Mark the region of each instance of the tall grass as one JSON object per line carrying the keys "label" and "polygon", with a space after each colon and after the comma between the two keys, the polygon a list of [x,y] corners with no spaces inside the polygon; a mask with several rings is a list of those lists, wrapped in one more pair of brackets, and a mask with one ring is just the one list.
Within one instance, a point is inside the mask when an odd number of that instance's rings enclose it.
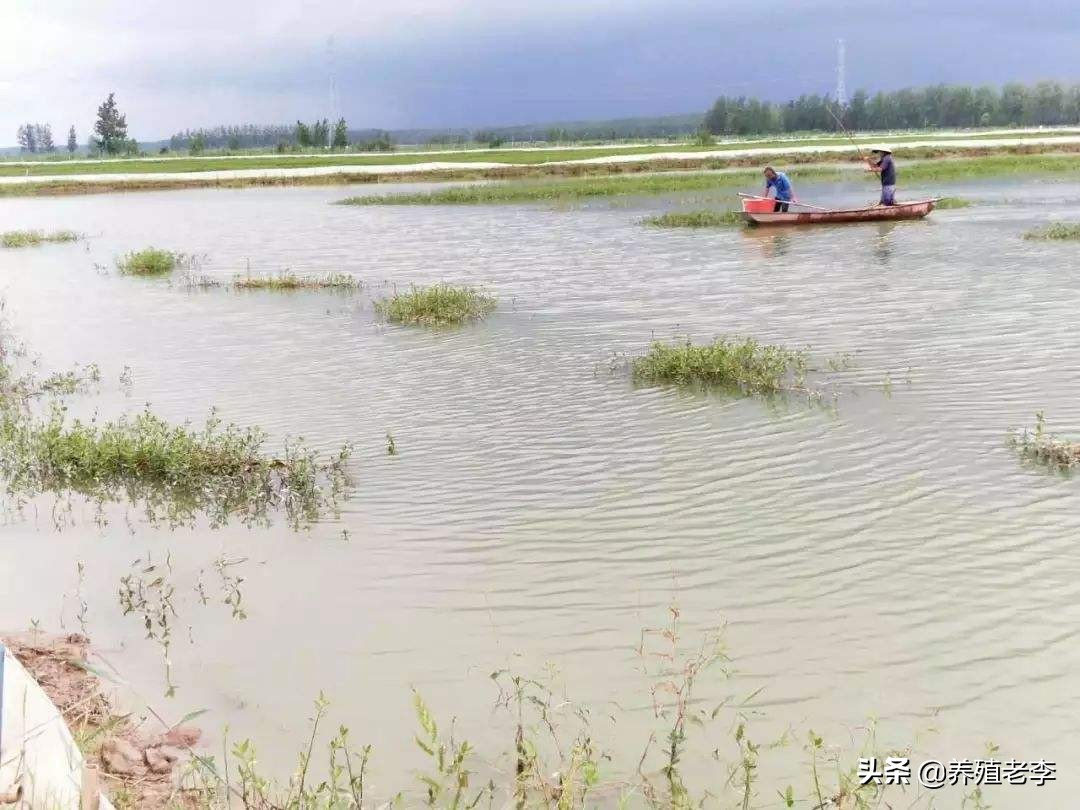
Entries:
{"label": "tall grass", "polygon": [[744,218],[740,211],[729,211],[702,210],[683,212],[671,212],[647,218],[642,223],[655,227],[674,228],[707,228],[732,226],[744,224]]}
{"label": "tall grass", "polygon": [[23,230],[19,231],[9,231],[0,233],[0,246],[7,248],[16,248],[36,246],[46,243],[59,243],[76,241],[82,237],[79,233],[68,230],[64,230],[49,232],[34,230]]}
{"label": "tall grass", "polygon": [[496,299],[472,287],[438,284],[428,287],[413,287],[408,292],[395,294],[375,302],[375,310],[389,320],[404,324],[430,326],[457,325],[470,321],[481,319],[494,310],[497,304]]}
{"label": "tall grass", "polygon": [[176,253],[151,247],[142,250],[130,252],[117,260],[117,266],[121,273],[129,275],[139,275],[146,276],[167,274],[176,267],[181,257]]}
{"label": "tall grass", "polygon": [[1031,240],[1080,240],[1080,223],[1053,222],[1045,226],[1027,231],[1024,235],[1024,239]]}
{"label": "tall grass", "polygon": [[802,386],[807,368],[806,352],[787,349],[783,346],[762,344],[752,338],[719,338],[709,344],[695,345],[689,341],[673,343],[658,341],[652,343],[647,354],[632,361],[632,372],[635,380],[646,383],[701,384],[736,388],[747,393],[774,393]]}

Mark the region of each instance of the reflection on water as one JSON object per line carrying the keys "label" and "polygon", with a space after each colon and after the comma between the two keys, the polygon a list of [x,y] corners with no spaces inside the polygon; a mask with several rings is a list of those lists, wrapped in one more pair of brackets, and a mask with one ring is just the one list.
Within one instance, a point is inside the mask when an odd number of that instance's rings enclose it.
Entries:
{"label": "reflection on water", "polygon": [[[160,693],[160,658],[116,604],[117,580],[136,558],[169,552],[178,578],[196,578],[215,558],[244,559],[244,621],[223,620],[218,611],[189,611],[171,650],[174,716],[207,707],[206,723],[258,738],[263,761],[285,773],[314,696],[323,689],[357,737],[374,743],[385,785],[417,766],[409,736],[411,684],[441,717],[457,714],[472,743],[502,751],[507,730],[489,721],[492,694],[486,674],[503,666],[534,673],[551,661],[576,700],[626,717],[610,744],[620,762],[636,756],[652,716],[631,649],[677,597],[689,634],[724,620],[738,675],[724,688],[745,694],[759,687],[767,730],[805,724],[837,741],[873,714],[890,743],[904,744],[929,724],[939,729],[929,746],[941,758],[978,757],[993,739],[1005,757],[1069,760],[1080,751],[1077,735],[1080,599],[1076,483],[1022,467],[1004,444],[1005,431],[1043,409],[1061,435],[1080,433],[1075,297],[1080,271],[1070,247],[1021,241],[1026,228],[1069,215],[1080,190],[1063,184],[1048,207],[1034,184],[948,189],[983,204],[934,214],[926,225],[865,225],[744,234],[734,229],[672,233],[640,226],[642,216],[677,199],[559,211],[539,207],[347,208],[326,203],[366,189],[259,189],[0,201],[5,228],[70,228],[94,235],[86,244],[0,252],[0,282],[15,328],[51,371],[96,360],[102,369],[102,394],[70,400],[75,413],[106,418],[144,406],[171,420],[199,419],[215,404],[225,420],[266,427],[275,442],[298,433],[323,453],[354,441],[357,491],[340,516],[297,534],[286,525],[169,531],[119,509],[100,527],[91,508],[58,534],[43,502],[4,525],[6,584],[0,603],[9,626],[54,617],[82,559],[88,630],[130,681],[149,696]],[[837,409],[770,409],[757,402],[630,385],[625,376],[600,370],[611,353],[634,352],[676,331],[701,340],[728,333],[814,349],[817,355],[855,354]],[[351,271],[369,285],[357,296],[189,291],[163,282],[94,272],[127,250],[151,245],[209,256],[206,274]],[[457,331],[436,333],[385,326],[371,313],[371,299],[398,287],[438,280],[487,286],[504,304],[487,322]],[[1064,767],[1057,786],[996,794],[994,807],[1062,807],[1079,783]],[[818,189],[811,198],[826,205],[863,191]],[[125,365],[134,370],[126,391],[114,384]],[[388,431],[399,454],[385,453]]]}
{"label": "reflection on water", "polygon": [[791,241],[791,235],[787,229],[767,228],[745,228],[741,232],[746,239],[757,245],[762,258],[771,259],[781,257],[787,254]]}

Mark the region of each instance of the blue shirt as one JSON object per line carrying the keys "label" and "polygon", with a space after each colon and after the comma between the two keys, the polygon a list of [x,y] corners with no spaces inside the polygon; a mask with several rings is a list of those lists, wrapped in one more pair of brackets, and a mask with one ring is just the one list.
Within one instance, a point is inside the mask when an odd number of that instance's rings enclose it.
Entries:
{"label": "blue shirt", "polygon": [[790,181],[786,175],[781,172],[777,172],[775,177],[766,180],[766,194],[769,188],[775,188],[775,199],[783,201],[790,201],[792,196],[792,186]]}

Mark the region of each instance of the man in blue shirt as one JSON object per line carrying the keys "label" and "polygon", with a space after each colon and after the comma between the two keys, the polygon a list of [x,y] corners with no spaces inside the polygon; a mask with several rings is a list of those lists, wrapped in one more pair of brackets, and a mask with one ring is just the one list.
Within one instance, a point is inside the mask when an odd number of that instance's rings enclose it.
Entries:
{"label": "man in blue shirt", "polygon": [[792,185],[788,177],[782,172],[776,172],[772,166],[766,166],[764,172],[766,179],[765,196],[768,196],[770,188],[774,190],[775,195],[774,212],[787,212],[791,201],[794,200]]}
{"label": "man in blue shirt", "polygon": [[895,205],[896,175],[896,170],[890,147],[878,146],[871,149],[876,158],[876,162],[868,161],[868,170],[880,174],[881,186],[881,195],[879,204],[889,206]]}

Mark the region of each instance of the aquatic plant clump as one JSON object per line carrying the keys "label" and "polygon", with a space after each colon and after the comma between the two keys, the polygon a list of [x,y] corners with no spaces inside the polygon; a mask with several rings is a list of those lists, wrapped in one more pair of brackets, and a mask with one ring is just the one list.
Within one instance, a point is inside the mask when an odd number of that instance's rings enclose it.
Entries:
{"label": "aquatic plant clump", "polygon": [[935,208],[941,210],[960,209],[970,207],[972,203],[967,199],[959,197],[945,197],[937,200],[935,204]]}
{"label": "aquatic plant clump", "polygon": [[671,212],[643,219],[643,224],[656,227],[675,228],[705,228],[734,226],[744,224],[744,218],[739,211],[727,211],[701,210],[684,212]]}
{"label": "aquatic plant clump", "polygon": [[289,272],[284,272],[276,275],[266,276],[256,276],[248,275],[234,277],[233,286],[237,289],[262,289],[288,291],[293,290],[336,289],[341,290],[355,290],[361,286],[360,281],[348,273],[330,273],[318,276],[302,276]]}
{"label": "aquatic plant clump", "polygon": [[1024,234],[1024,238],[1028,240],[1080,240],[1080,223],[1053,222],[1043,227],[1030,230]]}
{"label": "aquatic plant clump", "polygon": [[1065,470],[1070,469],[1080,463],[1080,442],[1059,439],[1046,432],[1044,412],[1040,411],[1036,413],[1036,422],[1034,431],[1030,432],[1026,429],[1018,435],[1014,430],[1009,433],[1009,443],[1022,457],[1044,466]]}
{"label": "aquatic plant clump", "polygon": [[436,326],[455,325],[481,319],[494,310],[498,304],[496,299],[472,287],[438,284],[427,287],[414,287],[405,293],[398,293],[375,302],[375,310],[391,321],[410,325]]}
{"label": "aquatic plant clump", "polygon": [[696,345],[689,341],[678,343],[658,341],[652,343],[647,354],[632,361],[632,372],[635,380],[647,383],[702,384],[735,387],[746,392],[770,393],[802,387],[807,367],[806,353],[779,346],[762,344],[752,338],[719,338],[710,344]]}
{"label": "aquatic plant clump", "polygon": [[47,232],[31,230],[11,231],[0,233],[0,244],[5,248],[17,248],[35,246],[47,243],[60,243],[77,241],[82,237],[78,232],[66,230]]}
{"label": "aquatic plant clump", "polygon": [[328,462],[322,462],[300,443],[286,442],[281,457],[264,453],[265,435],[260,429],[225,425],[212,414],[200,431],[186,423],[175,427],[148,411],[107,422],[68,420],[65,409],[55,404],[41,422],[16,407],[5,407],[0,415],[0,470],[13,493],[32,495],[44,492],[76,492],[102,503],[123,498],[144,504],[151,519],[165,518],[174,523],[189,522],[198,513],[206,513],[214,525],[224,524],[231,514],[265,522],[268,510],[280,507],[295,527],[316,520],[325,508],[333,507],[348,481],[344,467],[350,451],[348,446]]}
{"label": "aquatic plant clump", "polygon": [[179,262],[181,257],[175,253],[150,247],[142,250],[131,252],[117,260],[117,266],[121,273],[129,275],[138,275],[147,276],[167,274],[173,270]]}

